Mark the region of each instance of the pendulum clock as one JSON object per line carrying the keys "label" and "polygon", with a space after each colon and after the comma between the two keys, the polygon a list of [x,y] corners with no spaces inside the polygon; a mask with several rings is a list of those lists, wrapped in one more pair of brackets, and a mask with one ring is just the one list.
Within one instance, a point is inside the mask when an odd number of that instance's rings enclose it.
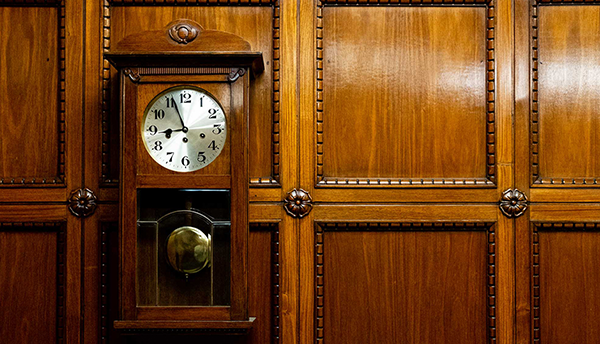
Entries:
{"label": "pendulum clock", "polygon": [[115,327],[124,331],[186,329],[225,331],[243,333],[252,327],[253,318],[248,317],[247,267],[248,251],[248,135],[250,78],[264,70],[262,52],[252,52],[248,43],[240,37],[229,33],[204,29],[194,21],[182,19],[170,23],[162,30],[140,32],[124,37],[106,57],[119,72],[120,84],[120,241],[119,252],[120,270],[119,293],[120,301],[119,320],[115,321]]}

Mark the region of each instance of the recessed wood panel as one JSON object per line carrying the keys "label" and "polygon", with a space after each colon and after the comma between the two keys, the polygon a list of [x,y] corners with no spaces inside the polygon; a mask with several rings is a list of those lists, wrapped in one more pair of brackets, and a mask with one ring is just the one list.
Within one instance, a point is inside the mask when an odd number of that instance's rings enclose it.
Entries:
{"label": "recessed wood panel", "polygon": [[534,31],[534,55],[532,122],[532,156],[534,180],[549,184],[553,181],[560,185],[565,178],[567,184],[595,184],[594,179],[600,175],[600,158],[597,153],[600,142],[600,108],[598,101],[600,97],[600,20],[600,8],[596,6],[540,6],[537,10],[538,32]]}
{"label": "recessed wood panel", "polygon": [[600,336],[600,269],[600,233],[596,227],[585,231],[583,226],[576,228],[572,227],[568,228],[559,225],[555,227],[539,227],[534,230],[533,271],[533,314],[534,340],[539,339],[541,343],[556,344],[588,344],[597,343]]}
{"label": "recessed wood panel", "polygon": [[248,278],[249,300],[249,315],[256,318],[251,332],[250,333],[248,343],[256,344],[265,343],[279,343],[279,316],[278,312],[279,308],[278,289],[279,280],[278,241],[278,232],[277,225],[260,226],[256,225],[252,225],[249,237],[249,261]]}
{"label": "recessed wood panel", "polygon": [[493,175],[494,116],[493,111],[493,42],[487,42],[488,33],[493,36],[493,30],[487,30],[488,7],[352,7],[324,6],[322,10],[322,40],[317,45],[317,176],[343,183],[348,179],[368,178],[372,181],[409,178],[420,184],[422,179],[484,179]]}
{"label": "recessed wood panel", "polygon": [[[279,176],[279,45],[274,46],[274,41],[279,42],[279,4],[274,4],[275,8],[270,6],[199,6],[177,7],[160,6],[140,7],[110,7],[110,26],[105,26],[111,33],[109,39],[105,39],[104,45],[113,45],[127,35],[145,30],[160,29],[175,19],[184,18],[196,21],[206,29],[221,30],[241,36],[251,44],[252,50],[262,52],[265,63],[265,70],[258,78],[251,80],[250,93],[250,116],[249,159],[250,167],[249,174],[254,184],[270,185],[269,176]],[[118,157],[118,148],[109,137],[118,138],[118,128],[109,128],[110,123],[106,123],[105,144],[105,156]],[[116,170],[112,167],[119,162],[113,158],[104,162],[103,173],[105,179],[116,179]],[[112,100],[117,99],[118,91],[118,83],[113,70],[112,87]],[[116,122],[117,118],[112,118],[109,122]],[[106,69],[105,74],[110,73]]]}
{"label": "recessed wood panel", "polygon": [[58,314],[57,305],[57,233],[53,231],[31,231],[27,230],[7,231],[0,229],[0,299],[2,303],[0,310],[0,337],[2,342],[18,344],[41,343],[57,343],[57,318]]}
{"label": "recessed wood panel", "polygon": [[494,295],[494,261],[485,230],[437,230],[423,227],[399,229],[366,226],[360,230],[317,229],[316,283],[317,287],[316,316],[316,342],[338,343],[486,343],[489,338],[495,338],[495,316],[494,301],[488,298]]}
{"label": "recessed wood panel", "polygon": [[60,124],[64,104],[61,100],[60,89],[65,87],[60,81],[59,67],[62,62],[59,51],[60,45],[59,18],[60,8],[52,7],[0,7],[0,85],[0,171],[0,184],[32,184],[41,183],[52,184],[57,182],[56,178],[64,174],[64,160],[59,162],[59,151],[64,151],[64,123]]}

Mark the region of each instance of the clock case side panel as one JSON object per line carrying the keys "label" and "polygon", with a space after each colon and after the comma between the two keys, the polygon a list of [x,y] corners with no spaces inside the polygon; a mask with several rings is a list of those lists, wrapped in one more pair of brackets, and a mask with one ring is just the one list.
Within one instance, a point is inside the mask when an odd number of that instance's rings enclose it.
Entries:
{"label": "clock case side panel", "polygon": [[[120,289],[121,321],[115,322],[115,326],[121,328],[132,321],[151,322],[144,325],[137,324],[136,327],[151,327],[158,326],[164,329],[167,324],[158,324],[162,321],[176,320],[193,322],[204,321],[248,321],[247,279],[248,211],[248,163],[249,81],[250,75],[245,67],[231,68],[144,67],[121,69],[121,134],[120,138],[122,150],[121,159],[121,179],[120,248],[121,278]],[[143,83],[177,83],[196,86],[214,82],[230,84],[230,108],[228,130],[231,156],[230,163],[230,182],[225,185],[218,176],[214,176],[217,182],[210,182],[211,177],[184,173],[179,176],[171,176],[167,185],[152,185],[152,187],[180,187],[185,184],[188,188],[225,188],[231,191],[231,275],[230,306],[220,307],[209,306],[141,307],[137,305],[137,190],[141,187],[137,170],[139,130],[138,113],[139,85]],[[197,323],[189,325],[199,327]]]}
{"label": "clock case side panel", "polygon": [[138,86],[134,78],[129,77],[130,70],[125,69],[120,72],[121,97],[120,102],[120,145],[121,149],[120,160],[120,203],[119,225],[120,289],[120,313],[121,319],[135,319],[136,313],[136,269],[137,215],[136,168],[137,163],[135,146],[131,143],[137,141],[126,138],[137,137],[136,122],[131,120],[136,116]]}

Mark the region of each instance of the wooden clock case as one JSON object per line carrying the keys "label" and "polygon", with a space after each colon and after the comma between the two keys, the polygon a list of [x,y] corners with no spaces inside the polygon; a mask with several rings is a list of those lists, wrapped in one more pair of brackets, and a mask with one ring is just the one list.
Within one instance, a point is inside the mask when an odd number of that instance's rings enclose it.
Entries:
{"label": "wooden clock case", "polygon": [[[248,134],[250,77],[262,72],[264,68],[262,53],[250,51],[250,44],[238,36],[220,31],[205,30],[196,22],[189,20],[175,20],[163,29],[132,34],[120,41],[107,57],[120,74],[120,139],[121,145],[120,238],[119,256],[120,266],[120,319],[113,325],[118,329],[130,332],[149,330],[195,329],[201,332],[211,330],[243,333],[252,327],[253,318],[248,318],[247,273],[248,233]],[[230,219],[231,223],[230,250],[230,304],[226,306],[185,305],[181,306],[139,305],[138,276],[140,265],[137,247],[138,189],[225,189],[230,191]],[[142,117],[147,104],[160,92],[180,84],[199,87],[211,93],[223,107],[228,125],[227,141],[220,155],[209,165],[197,171],[184,173],[167,170],[156,163],[146,151],[140,134]]]}

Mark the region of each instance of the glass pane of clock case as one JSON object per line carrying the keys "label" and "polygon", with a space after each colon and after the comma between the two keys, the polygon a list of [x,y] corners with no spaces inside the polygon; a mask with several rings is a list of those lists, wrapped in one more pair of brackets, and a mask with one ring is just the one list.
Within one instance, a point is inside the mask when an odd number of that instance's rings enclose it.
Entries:
{"label": "glass pane of clock case", "polygon": [[137,267],[137,305],[142,306],[224,306],[230,303],[230,190],[198,189],[139,189],[138,194]]}

